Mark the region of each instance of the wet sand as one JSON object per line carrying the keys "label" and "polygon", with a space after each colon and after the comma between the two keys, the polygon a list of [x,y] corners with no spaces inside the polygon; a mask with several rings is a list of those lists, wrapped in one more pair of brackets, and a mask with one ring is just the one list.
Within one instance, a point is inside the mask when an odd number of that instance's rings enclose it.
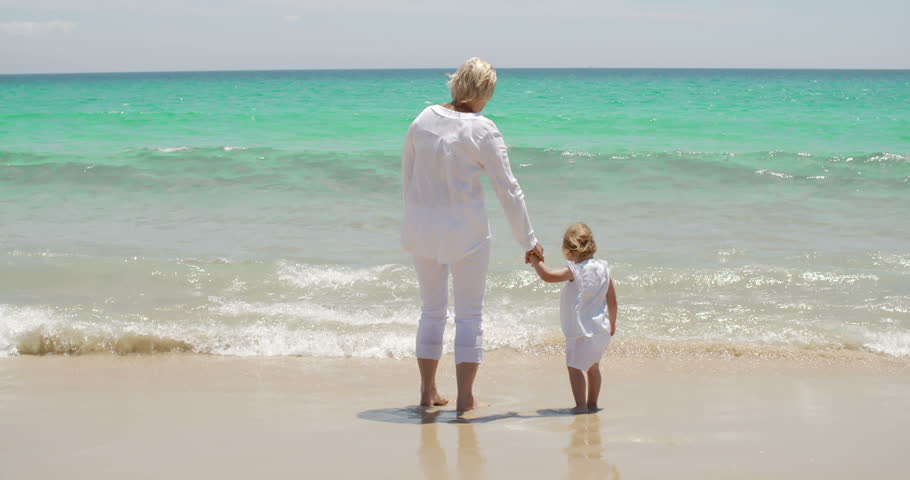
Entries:
{"label": "wet sand", "polygon": [[[452,407],[425,410],[415,406],[417,373],[413,360],[218,357],[186,354],[137,356],[17,357],[0,360],[0,479],[37,478],[442,478],[719,478],[907,478],[906,433],[910,427],[910,372],[905,361],[860,362],[847,359],[816,363],[754,359],[645,360],[607,357],[600,413],[574,416],[567,413],[571,398],[561,358],[496,352],[488,354],[478,380],[478,398],[493,405],[458,417]],[[444,393],[454,394],[454,369],[450,356],[441,361],[440,386]]]}

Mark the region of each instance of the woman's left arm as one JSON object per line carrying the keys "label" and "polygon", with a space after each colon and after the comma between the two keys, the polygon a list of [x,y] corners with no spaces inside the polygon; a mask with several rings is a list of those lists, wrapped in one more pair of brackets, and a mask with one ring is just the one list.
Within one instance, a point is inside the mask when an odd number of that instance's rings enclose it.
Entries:
{"label": "woman's left arm", "polygon": [[532,250],[538,242],[530,221],[523,192],[511,170],[507,147],[501,133],[494,127],[481,140],[480,145],[484,168],[489,176],[492,185],[509,222],[513,236],[526,251]]}
{"label": "woman's left arm", "polygon": [[402,179],[402,206],[405,202],[407,197],[407,190],[409,186],[413,172],[413,168],[415,157],[415,148],[411,128],[409,128],[406,135],[402,155],[401,167]]}

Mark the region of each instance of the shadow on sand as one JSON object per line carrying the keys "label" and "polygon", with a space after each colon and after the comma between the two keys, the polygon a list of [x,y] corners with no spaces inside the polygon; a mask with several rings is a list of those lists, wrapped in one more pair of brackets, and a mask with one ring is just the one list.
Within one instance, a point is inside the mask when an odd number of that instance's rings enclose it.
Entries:
{"label": "shadow on sand", "polygon": [[545,409],[537,410],[535,415],[523,415],[516,412],[510,412],[487,415],[482,415],[482,410],[463,413],[460,413],[453,409],[442,409],[438,407],[414,406],[368,410],[358,413],[358,418],[366,420],[389,423],[410,424],[418,425],[422,424],[441,423],[463,424],[464,423],[479,424],[508,419],[519,419],[565,417],[584,415],[597,412],[587,412],[579,413],[569,409]]}

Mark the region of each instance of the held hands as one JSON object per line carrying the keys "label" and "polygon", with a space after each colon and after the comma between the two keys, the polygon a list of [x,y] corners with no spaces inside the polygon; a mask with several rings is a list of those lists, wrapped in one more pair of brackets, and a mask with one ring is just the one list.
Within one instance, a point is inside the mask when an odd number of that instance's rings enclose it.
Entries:
{"label": "held hands", "polygon": [[544,254],[543,247],[538,242],[533,248],[525,253],[525,264],[534,263],[544,261]]}

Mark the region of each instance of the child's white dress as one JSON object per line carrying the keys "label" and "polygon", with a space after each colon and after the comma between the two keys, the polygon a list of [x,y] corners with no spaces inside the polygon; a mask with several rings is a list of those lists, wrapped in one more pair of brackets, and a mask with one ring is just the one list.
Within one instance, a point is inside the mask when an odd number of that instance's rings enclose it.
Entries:
{"label": "child's white dress", "polygon": [[569,261],[567,265],[574,277],[574,281],[566,282],[561,293],[560,313],[562,330],[566,338],[566,360],[567,366],[585,371],[600,360],[611,339],[609,317],[606,302],[606,296],[610,282],[610,273],[608,264],[605,260],[590,259],[577,263]]}

